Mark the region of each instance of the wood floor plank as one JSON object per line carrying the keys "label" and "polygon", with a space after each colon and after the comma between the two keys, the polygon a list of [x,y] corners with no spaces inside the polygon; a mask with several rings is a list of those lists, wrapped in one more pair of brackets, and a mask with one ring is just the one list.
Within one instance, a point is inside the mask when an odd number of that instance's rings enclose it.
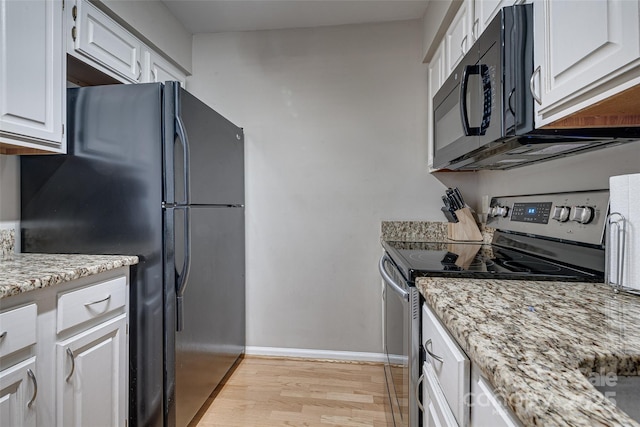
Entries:
{"label": "wood floor plank", "polygon": [[277,426],[324,427],[333,426],[356,427],[387,427],[391,417],[386,408],[386,389],[383,364],[341,362],[257,357],[253,356],[242,359],[233,373],[207,402],[189,427],[270,427]]}

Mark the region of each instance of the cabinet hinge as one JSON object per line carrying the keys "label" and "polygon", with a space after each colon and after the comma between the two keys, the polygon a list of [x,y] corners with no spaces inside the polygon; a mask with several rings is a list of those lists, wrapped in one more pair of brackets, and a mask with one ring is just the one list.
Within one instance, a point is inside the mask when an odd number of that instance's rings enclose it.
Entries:
{"label": "cabinet hinge", "polygon": [[126,328],[126,333],[128,336],[129,332],[129,326],[127,323]]}
{"label": "cabinet hinge", "polygon": [[62,9],[65,10],[65,0],[62,0]]}
{"label": "cabinet hinge", "polygon": [[63,123],[62,128],[62,136],[64,136],[65,132],[65,126]]}

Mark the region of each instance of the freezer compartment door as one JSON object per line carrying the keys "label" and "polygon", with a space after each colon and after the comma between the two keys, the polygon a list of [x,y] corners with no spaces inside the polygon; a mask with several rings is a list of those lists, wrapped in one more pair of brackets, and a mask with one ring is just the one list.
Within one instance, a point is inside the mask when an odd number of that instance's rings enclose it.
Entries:
{"label": "freezer compartment door", "polygon": [[[244,209],[223,207],[191,207],[187,209],[175,209],[175,256],[177,273],[184,271],[182,267],[185,260],[185,246],[190,253],[188,257],[190,264],[188,278],[177,293],[182,295],[182,319],[181,330],[176,332],[176,346],[175,363],[176,385],[175,389],[177,426],[186,426],[194,416],[240,355],[245,351],[245,284]],[[189,245],[185,245],[185,232],[184,222],[189,215],[190,233]]]}
{"label": "freezer compartment door", "polygon": [[168,139],[170,145],[166,151],[167,167],[167,201],[182,205],[244,205],[244,137],[243,130],[232,123],[185,90],[172,83],[167,83],[165,91],[173,91],[165,103],[166,108],[175,110],[173,123],[168,123],[166,133],[174,136]]}

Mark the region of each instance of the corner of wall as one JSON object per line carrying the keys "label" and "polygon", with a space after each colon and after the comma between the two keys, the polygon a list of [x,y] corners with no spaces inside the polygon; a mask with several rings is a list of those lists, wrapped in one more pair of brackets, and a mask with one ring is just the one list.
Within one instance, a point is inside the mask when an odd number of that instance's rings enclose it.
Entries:
{"label": "corner of wall", "polygon": [[19,236],[20,224],[20,207],[19,166],[19,156],[0,155],[0,230],[15,230],[15,248],[20,248]]}

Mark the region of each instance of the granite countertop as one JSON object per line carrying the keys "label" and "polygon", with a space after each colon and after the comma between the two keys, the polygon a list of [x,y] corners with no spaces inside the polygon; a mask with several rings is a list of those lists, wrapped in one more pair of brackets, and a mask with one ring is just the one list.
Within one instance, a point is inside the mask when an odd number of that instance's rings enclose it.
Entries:
{"label": "granite countertop", "polygon": [[605,284],[438,278],[431,277],[417,279],[417,286],[428,303],[457,341],[525,425],[564,426],[640,426],[595,390],[586,377],[593,372],[612,375],[640,375],[640,297],[615,293]]}
{"label": "granite countertop", "polygon": [[20,293],[51,286],[125,266],[133,265],[138,263],[138,256],[109,255],[40,254],[6,254],[0,258],[0,300]]}

